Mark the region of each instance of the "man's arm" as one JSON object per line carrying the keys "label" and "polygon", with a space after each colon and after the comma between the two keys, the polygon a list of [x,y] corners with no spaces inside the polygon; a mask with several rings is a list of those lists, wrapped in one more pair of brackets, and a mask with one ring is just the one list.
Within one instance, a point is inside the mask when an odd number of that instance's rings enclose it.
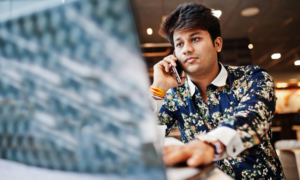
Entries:
{"label": "man's arm", "polygon": [[[173,96],[173,95],[170,90],[175,87],[179,86],[183,84],[186,77],[182,77],[182,83],[180,84],[179,85],[175,77],[170,72],[170,64],[171,64],[176,67],[176,63],[177,59],[174,55],[170,55],[166,57],[161,61],[154,65],[153,69],[154,69],[153,79],[154,79],[153,83],[150,89],[150,99],[153,109],[154,113],[158,116],[159,122],[161,124],[166,124],[167,126],[167,134],[170,132],[175,122],[174,113],[177,110],[171,107],[175,107],[175,102],[166,98],[164,98],[169,96]],[[166,97],[158,97],[152,91],[153,88],[156,89],[158,88],[159,90],[164,92],[168,91],[166,95],[165,96]],[[161,100],[158,99],[163,99]]]}
{"label": "man's arm", "polygon": [[215,137],[221,141],[226,147],[226,151],[228,156],[235,157],[243,151],[256,145],[258,145],[265,140],[270,138],[267,133],[270,127],[271,123],[275,110],[275,104],[276,100],[275,93],[275,89],[272,77],[268,73],[261,69],[258,69],[248,76],[248,78],[244,80],[246,84],[242,83],[241,91],[236,87],[236,96],[239,97],[239,103],[233,117],[226,119],[222,122],[218,128],[208,133],[207,135]]}

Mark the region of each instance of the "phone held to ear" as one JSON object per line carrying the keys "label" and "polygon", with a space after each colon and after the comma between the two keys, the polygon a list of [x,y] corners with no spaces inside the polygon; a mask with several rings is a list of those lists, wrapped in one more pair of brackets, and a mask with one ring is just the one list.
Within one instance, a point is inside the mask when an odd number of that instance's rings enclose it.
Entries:
{"label": "phone held to ear", "polygon": [[[182,83],[181,78],[186,76],[186,75],[181,66],[178,62],[178,59],[176,62],[176,67],[175,67],[171,65],[172,72],[175,74],[176,79],[178,83],[179,84],[181,84]],[[173,54],[176,58],[175,52],[174,50]]]}

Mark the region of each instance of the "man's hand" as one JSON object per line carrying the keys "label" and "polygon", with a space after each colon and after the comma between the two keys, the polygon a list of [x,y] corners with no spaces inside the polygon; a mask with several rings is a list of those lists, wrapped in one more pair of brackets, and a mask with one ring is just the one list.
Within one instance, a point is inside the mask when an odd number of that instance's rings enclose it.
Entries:
{"label": "man's hand", "polygon": [[166,57],[161,61],[154,65],[153,69],[154,71],[153,79],[154,79],[152,86],[159,88],[165,91],[167,91],[171,88],[179,86],[183,84],[186,77],[183,77],[182,80],[182,84],[178,84],[177,80],[176,80],[175,76],[171,75],[170,70],[170,64],[176,67],[176,63],[177,59],[174,55],[170,55]]}
{"label": "man's hand", "polygon": [[164,149],[163,155],[164,161],[166,165],[171,165],[176,164],[180,162],[186,161],[188,166],[192,167],[196,167],[200,165],[207,165],[212,163],[213,162],[214,152],[214,148],[208,144],[205,143],[199,140],[194,140],[182,146],[176,146],[178,145],[169,146],[165,146]]}

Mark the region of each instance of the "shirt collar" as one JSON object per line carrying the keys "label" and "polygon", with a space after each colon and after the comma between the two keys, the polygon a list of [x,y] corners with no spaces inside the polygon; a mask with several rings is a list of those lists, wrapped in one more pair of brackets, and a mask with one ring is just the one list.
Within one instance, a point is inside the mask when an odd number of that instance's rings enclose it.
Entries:
{"label": "shirt collar", "polygon": [[[221,70],[218,75],[211,83],[212,84],[218,87],[221,87],[226,85],[226,81],[228,76],[228,72],[227,71],[221,63],[219,63],[221,68]],[[187,77],[191,96],[193,96],[195,92],[196,88],[196,87],[192,81],[191,81],[189,77]]]}

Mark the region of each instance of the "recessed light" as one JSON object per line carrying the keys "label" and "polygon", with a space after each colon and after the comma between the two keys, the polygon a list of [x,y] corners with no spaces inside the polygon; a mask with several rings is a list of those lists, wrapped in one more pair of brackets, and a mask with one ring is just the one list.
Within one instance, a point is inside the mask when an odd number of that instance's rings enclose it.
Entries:
{"label": "recessed light", "polygon": [[253,49],[253,44],[249,44],[248,47],[249,49]]}
{"label": "recessed light", "polygon": [[282,56],[281,55],[280,53],[275,53],[271,55],[271,58],[274,59],[278,59]]}
{"label": "recessed light", "polygon": [[286,88],[288,85],[288,83],[278,83],[276,84],[277,88]]}
{"label": "recessed light", "polygon": [[255,7],[249,7],[251,8],[247,8],[241,11],[241,15],[243,16],[248,17],[256,15],[260,12],[259,8]]}
{"label": "recessed light", "polygon": [[218,18],[222,15],[222,11],[220,10],[212,10],[212,14],[216,17]]}
{"label": "recessed light", "polygon": [[147,34],[150,35],[154,34],[153,33],[153,30],[150,28],[147,29]]}
{"label": "recessed light", "polygon": [[300,66],[300,60],[296,60],[294,63],[295,66]]}

